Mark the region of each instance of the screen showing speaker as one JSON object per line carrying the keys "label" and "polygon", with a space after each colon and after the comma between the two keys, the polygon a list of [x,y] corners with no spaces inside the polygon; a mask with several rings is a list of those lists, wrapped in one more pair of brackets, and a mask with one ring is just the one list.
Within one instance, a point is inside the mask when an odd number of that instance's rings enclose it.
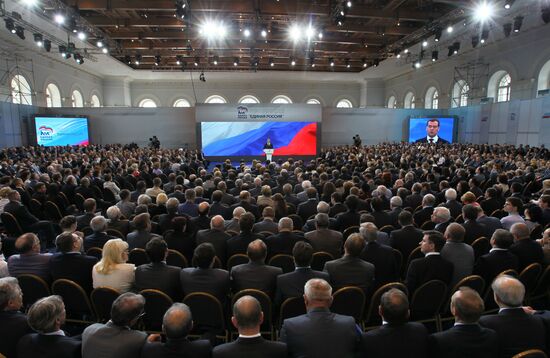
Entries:
{"label": "screen showing speaker", "polygon": [[38,145],[47,146],[55,146],[78,145],[85,146],[89,144],[88,122],[88,118],[84,117],[45,117],[37,116],[34,118],[36,137],[36,141]]}
{"label": "screen showing speaker", "polygon": [[264,146],[269,138],[273,146],[275,156],[315,156],[317,149],[317,136],[318,122],[201,122],[201,137],[203,154],[207,156],[220,156],[224,157],[235,156],[264,156]]}
{"label": "screen showing speaker", "polygon": [[454,140],[455,127],[456,123],[455,117],[411,117],[409,120],[409,142],[425,143],[429,142],[448,143],[452,143]]}

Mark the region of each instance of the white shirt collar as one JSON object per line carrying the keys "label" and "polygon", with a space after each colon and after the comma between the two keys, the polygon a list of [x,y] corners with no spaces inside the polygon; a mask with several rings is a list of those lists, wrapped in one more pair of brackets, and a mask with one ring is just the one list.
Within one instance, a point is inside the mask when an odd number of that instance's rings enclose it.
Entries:
{"label": "white shirt collar", "polygon": [[426,253],[425,256],[426,257],[433,255],[440,255],[440,252],[428,252],[430,253]]}
{"label": "white shirt collar", "polygon": [[433,139],[433,143],[437,143],[439,139],[438,135],[437,135],[433,137],[431,137],[427,136],[426,138],[428,143],[430,143],[430,139]]}
{"label": "white shirt collar", "polygon": [[261,334],[259,333],[252,335],[245,335],[239,334],[239,338],[256,338],[261,336]]}
{"label": "white shirt collar", "polygon": [[54,335],[61,336],[65,336],[65,332],[62,330],[58,330],[54,332],[44,333],[43,334],[43,335],[50,336],[56,336]]}
{"label": "white shirt collar", "polygon": [[499,248],[493,248],[488,252],[499,251],[507,251],[507,249]]}

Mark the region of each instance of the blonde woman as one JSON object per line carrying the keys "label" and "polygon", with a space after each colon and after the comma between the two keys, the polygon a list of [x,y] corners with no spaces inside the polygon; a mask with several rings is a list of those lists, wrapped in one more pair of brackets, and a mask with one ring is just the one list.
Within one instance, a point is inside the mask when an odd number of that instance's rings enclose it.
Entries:
{"label": "blonde woman", "polygon": [[103,248],[102,259],[92,268],[93,288],[105,286],[113,288],[123,293],[129,291],[132,287],[135,280],[135,265],[126,263],[128,259],[128,244],[124,241],[120,239],[111,239],[106,242]]}

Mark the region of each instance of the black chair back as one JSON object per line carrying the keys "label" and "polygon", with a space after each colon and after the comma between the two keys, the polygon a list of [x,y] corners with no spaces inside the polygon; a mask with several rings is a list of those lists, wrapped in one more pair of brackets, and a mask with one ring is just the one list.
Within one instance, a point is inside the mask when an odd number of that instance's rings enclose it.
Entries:
{"label": "black chair back", "polygon": [[98,258],[98,260],[101,260],[102,256],[102,248],[96,247],[91,247],[86,251],[86,255],[91,256]]}
{"label": "black chair back", "polygon": [[363,290],[357,287],[348,286],[350,287],[344,287],[336,291],[333,295],[333,302],[330,310],[335,313],[354,317],[357,323],[361,322],[363,318],[365,303],[366,299]]}
{"label": "black chair back", "polygon": [[489,241],[486,237],[480,237],[473,241],[471,245],[474,250],[474,257],[476,261],[480,257],[486,254],[490,251],[491,247],[491,245]]}
{"label": "black chair back", "polygon": [[525,288],[525,301],[528,302],[530,297],[534,291],[537,285],[540,276],[542,272],[542,266],[538,263],[532,263],[524,269],[519,275],[519,280],[524,284]]}
{"label": "black chair back", "polygon": [[59,208],[55,203],[50,201],[46,201],[44,205],[44,214],[46,219],[55,222],[59,222],[63,217],[63,216],[60,209]]}
{"label": "black chair back", "polygon": [[120,292],[112,288],[108,287],[97,287],[91,292],[90,296],[92,305],[97,318],[99,322],[107,322],[111,317],[111,307],[113,303],[120,294]]}
{"label": "black chair back", "polygon": [[279,254],[274,256],[270,259],[268,264],[272,266],[279,267],[283,270],[283,273],[288,273],[294,271],[295,268],[294,259],[291,255],[281,254]]}
{"label": "black chair back", "polygon": [[31,213],[31,214],[40,219],[44,219],[44,214],[43,210],[42,203],[36,199],[31,199],[29,205],[29,210]]}
{"label": "black chair back", "polygon": [[49,286],[45,280],[40,277],[36,275],[30,274],[23,274],[16,277],[23,294],[23,303],[24,307],[28,308],[35,302],[39,299],[50,295],[50,291]]}
{"label": "black chair back", "polygon": [[438,315],[447,295],[447,286],[444,282],[437,280],[432,280],[425,283],[416,289],[414,293],[410,304],[411,320],[422,320],[433,319]]}
{"label": "black chair back", "polygon": [[107,234],[114,237],[119,238],[123,240],[125,240],[125,235],[123,234],[118,230],[110,228],[109,227],[106,231]]}
{"label": "black chair back", "polygon": [[222,305],[216,297],[206,292],[195,292],[190,294],[189,294],[183,299],[183,303],[187,304],[190,308],[193,314],[194,327],[191,334],[199,335],[208,332],[212,332],[219,336],[224,336],[227,341],[227,334],[224,313]]}
{"label": "black chair back", "polygon": [[175,250],[169,249],[166,261],[168,265],[175,266],[182,268],[184,268],[188,267],[188,263],[187,260],[184,255],[179,252]]}
{"label": "black chair back", "polygon": [[318,271],[323,271],[326,262],[334,260],[334,258],[330,253],[324,252],[320,251],[322,252],[315,252],[312,259],[311,268]]}
{"label": "black chair back", "polygon": [[306,313],[306,309],[305,304],[303,297],[292,297],[287,299],[281,304],[279,318],[279,327],[281,327],[285,319],[299,316]]}
{"label": "black chair back", "polygon": [[351,234],[355,233],[358,233],[359,231],[359,226],[351,226],[347,228],[343,231],[343,236],[344,242]]}
{"label": "black chair back", "polygon": [[145,264],[149,263],[150,261],[147,255],[145,250],[140,248],[135,248],[130,251],[129,255],[128,262],[134,264],[136,267]]}
{"label": "black chair back", "polygon": [[146,331],[162,332],[162,323],[165,312],[172,306],[173,302],[171,298],[165,293],[161,291],[153,289],[147,289],[142,291],[139,293],[145,297],[145,315],[141,318]]}
{"label": "black chair back", "polygon": [[61,296],[65,305],[67,320],[82,323],[91,322],[96,320],[93,308],[88,296],[82,287],[73,281],[65,279],[58,279],[52,283],[52,294]]}
{"label": "black chair back", "polygon": [[4,212],[0,214],[1,221],[4,226],[4,227],[9,236],[18,237],[24,233],[24,232],[22,228],[17,220],[11,213],[7,212]]}
{"label": "black chair back", "polygon": [[233,267],[241,264],[245,264],[249,262],[249,259],[247,255],[243,254],[233,254],[227,261],[227,271],[231,271]]}

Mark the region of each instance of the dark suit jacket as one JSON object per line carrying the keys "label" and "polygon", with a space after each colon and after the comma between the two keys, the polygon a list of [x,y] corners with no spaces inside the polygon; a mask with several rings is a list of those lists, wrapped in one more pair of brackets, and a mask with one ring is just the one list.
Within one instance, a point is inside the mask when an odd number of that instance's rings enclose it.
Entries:
{"label": "dark suit jacket", "polygon": [[389,211],[373,211],[371,215],[375,218],[375,223],[378,228],[382,228],[384,226],[389,225],[393,225],[393,219]]}
{"label": "dark suit jacket", "polygon": [[190,222],[193,227],[198,231],[199,230],[209,229],[210,227],[210,219],[208,216],[199,214],[199,216],[190,219]]}
{"label": "dark suit jacket", "polygon": [[375,269],[375,286],[378,287],[390,282],[393,282],[399,279],[400,272],[400,268],[397,263],[392,248],[388,246],[382,245],[375,241],[367,243],[363,251],[360,256],[362,259],[374,265]]}
{"label": "dark suit jacket", "polygon": [[484,328],[477,324],[468,324],[464,325],[458,325],[451,328],[449,330],[438,333],[432,334],[429,339],[430,358],[461,358],[465,357],[478,358],[494,358],[498,357],[498,338],[496,332],[491,329]]}
{"label": "dark suit jacket", "polygon": [[293,297],[301,297],[304,293],[304,285],[309,279],[316,278],[320,278],[330,282],[328,273],[313,270],[310,268],[296,268],[295,271],[280,275],[277,278],[277,288],[275,302],[279,304],[288,298]]}
{"label": "dark suit jacket", "polygon": [[211,294],[220,300],[223,305],[229,293],[230,283],[228,271],[218,269],[185,268],[181,270],[180,279],[184,297],[189,294],[195,292],[206,292]]}
{"label": "dark suit jacket", "polygon": [[164,238],[169,248],[177,251],[184,255],[190,265],[193,256],[193,252],[195,247],[195,240],[194,233],[180,232],[174,232],[173,230],[169,230],[164,234]]}
{"label": "dark suit jacket", "polygon": [[519,263],[518,272],[520,272],[529,265],[533,263],[538,263],[542,264],[544,257],[544,253],[540,244],[530,239],[524,239],[518,241],[510,247],[509,251],[518,257]]}
{"label": "dark suit jacket", "polygon": [[28,325],[26,315],[17,311],[0,311],[0,353],[7,357],[11,357],[18,358],[16,347],[20,338],[27,334],[34,332]]}
{"label": "dark suit jacket", "polygon": [[498,218],[488,216],[484,215],[486,216],[479,217],[476,221],[481,224],[485,225],[487,228],[487,238],[490,239],[495,231],[502,228],[502,224]]}
{"label": "dark suit jacket", "polygon": [[231,217],[232,216],[228,206],[219,202],[213,202],[210,206],[208,214],[211,218],[212,217],[216,215],[220,215],[226,220],[230,219]]}
{"label": "dark suit jacket", "polygon": [[458,216],[462,213],[462,204],[456,200],[450,200],[442,204],[442,206],[446,207],[450,212],[452,218],[456,218]]}
{"label": "dark suit jacket", "polygon": [[447,285],[449,285],[451,281],[454,267],[453,264],[442,258],[440,254],[435,255],[429,255],[423,258],[416,259],[412,261],[407,271],[406,284],[410,294],[412,295],[416,289],[425,283],[431,280],[438,280],[442,281]]}
{"label": "dark suit jacket", "polygon": [[17,346],[18,357],[49,358],[77,358],[81,357],[81,341],[69,337],[57,335],[46,335],[31,333],[21,338]]}
{"label": "dark suit jacket", "polygon": [[350,286],[355,286],[361,288],[367,297],[367,295],[373,287],[375,275],[375,267],[374,265],[359,258],[349,256],[345,256],[339,259],[331,261],[325,263],[324,271],[328,273],[333,287],[333,292],[343,287]]}
{"label": "dark suit jacket", "polygon": [[180,268],[178,267],[166,265],[167,264],[162,262],[160,263],[151,263],[138,266],[135,271],[135,285],[137,292],[146,289],[154,289],[162,291],[172,298],[174,302],[181,300],[180,273]]}
{"label": "dark suit jacket", "polygon": [[13,215],[21,226],[24,231],[30,231],[29,227],[39,221],[35,216],[30,213],[26,207],[19,202],[15,201],[11,201],[4,206],[4,211],[9,213]]}
{"label": "dark suit jacket", "polygon": [[95,214],[93,213],[85,213],[85,214],[78,216],[77,217],[77,228],[78,230],[82,230],[84,227],[89,226],[91,221],[95,216]]}
{"label": "dark suit jacket", "polygon": [[263,235],[252,233],[245,233],[241,232],[240,234],[231,238],[227,242],[227,249],[226,253],[228,258],[236,254],[246,254],[247,248],[250,242],[259,239],[263,239]]}
{"label": "dark suit jacket", "polygon": [[198,231],[196,235],[196,244],[197,246],[203,243],[209,243],[213,245],[217,256],[224,264],[226,260],[226,256],[227,242],[231,237],[231,236],[221,231],[210,229]]}
{"label": "dark suit jacket", "polygon": [[292,250],[296,242],[305,240],[304,238],[291,232],[284,231],[277,234],[269,236],[264,240],[267,246],[268,250],[268,257],[272,257],[278,254],[285,254],[292,255]]}
{"label": "dark suit jacket", "polygon": [[476,221],[472,221],[468,220],[462,224],[465,230],[464,243],[470,244],[478,238],[484,236],[489,239],[491,238],[486,236],[488,236],[489,231],[486,225],[479,223]]}
{"label": "dark suit jacket", "polygon": [[144,344],[142,348],[140,357],[144,358],[210,358],[212,350],[211,343],[207,340],[200,340],[190,341],[186,338],[182,338],[180,339],[167,339],[166,343],[157,342]]}
{"label": "dark suit jacket", "polygon": [[340,258],[342,255],[342,250],[344,241],[341,233],[337,231],[328,229],[319,229],[309,232],[307,232],[304,236],[306,240],[311,244],[315,252],[323,251],[331,254],[334,259]]}
{"label": "dark suit jacket", "polygon": [[92,234],[85,237],[83,242],[84,246],[84,250],[87,250],[93,247],[103,248],[104,245],[108,240],[117,238],[107,234],[104,232],[97,232]]}
{"label": "dark suit jacket", "polygon": [[[438,135],[438,140],[436,144],[449,144],[449,141],[446,140],[439,136]],[[428,143],[427,137],[423,137],[415,141],[415,143]]]}
{"label": "dark suit jacket", "polygon": [[128,234],[126,240],[129,246],[129,250],[137,248],[145,249],[146,244],[152,239],[156,237],[161,238],[160,236],[147,231],[141,231],[135,230]]}
{"label": "dark suit jacket", "polygon": [[357,212],[353,211],[348,211],[341,213],[336,216],[336,229],[342,232],[346,229],[352,226],[358,226],[360,223],[360,214]]}
{"label": "dark suit jacket", "polygon": [[347,211],[347,207],[342,203],[337,203],[330,207],[329,215],[330,217],[334,217],[341,213],[345,212]]}
{"label": "dark suit jacket", "polygon": [[243,357],[250,358],[287,358],[287,347],[285,343],[269,341],[262,337],[250,338],[239,338],[236,341],[220,345],[214,348],[212,358],[239,358]]}
{"label": "dark suit jacket", "polygon": [[177,213],[169,214],[168,212],[167,214],[163,214],[159,215],[158,219],[157,219],[159,230],[162,234],[163,233],[168,230],[172,229],[172,219],[178,216]]}
{"label": "dark suit jacket", "polygon": [[50,261],[50,267],[53,281],[60,279],[68,279],[78,283],[88,294],[93,290],[92,279],[92,268],[99,260],[95,257],[83,255],[75,252],[76,253],[61,253],[53,255]]}
{"label": "dark suit jacket", "polygon": [[339,315],[331,312],[327,309],[317,308],[309,311],[307,314],[285,320],[281,329],[280,336],[280,340],[287,343],[288,357],[313,357],[318,358],[327,357],[353,357],[358,347],[360,340],[360,331],[357,327],[353,317]]}
{"label": "dark suit jacket", "polygon": [[424,207],[413,214],[414,221],[419,227],[425,222],[430,221],[434,208],[432,207]]}
{"label": "dark suit jacket", "polygon": [[255,223],[253,227],[253,231],[254,233],[258,233],[266,231],[270,232],[274,234],[278,233],[278,223],[272,220],[265,220]]}
{"label": "dark suit jacket", "polygon": [[488,198],[490,199],[483,200],[480,204],[480,205],[487,216],[491,215],[495,210],[498,210],[502,208],[502,203],[496,198]]}
{"label": "dark suit jacket", "polygon": [[496,331],[498,338],[499,357],[510,357],[525,350],[532,349],[537,349],[546,350],[548,342],[548,336],[547,329],[542,318],[538,316],[525,313],[522,308],[516,308],[512,309],[506,309],[498,314],[485,316],[481,317],[479,323],[483,326]]}
{"label": "dark suit jacket", "polygon": [[508,269],[512,269],[518,271],[519,263],[517,257],[508,250],[495,250],[485,255],[479,257],[474,266],[473,274],[482,276],[486,283],[492,283],[495,277],[503,271]]}
{"label": "dark suit jacket", "polygon": [[318,200],[314,198],[313,199],[309,199],[306,201],[298,205],[297,210],[297,214],[302,218],[303,222],[306,222],[310,216],[317,214],[317,208]]}
{"label": "dark suit jacket", "polygon": [[283,273],[282,268],[256,263],[250,262],[248,263],[235,266],[231,269],[230,276],[232,289],[234,293],[246,289],[258,289],[268,294],[273,299],[276,287],[277,277]]}
{"label": "dark suit jacket", "polygon": [[361,352],[364,357],[375,358],[397,357],[418,358],[423,358],[427,356],[427,348],[428,332],[424,325],[414,322],[409,322],[404,324],[386,324],[377,329],[364,333],[362,337],[361,348]]}
{"label": "dark suit jacket", "polygon": [[403,256],[403,262],[406,263],[409,256],[412,251],[417,247],[422,240],[423,236],[423,230],[418,229],[411,225],[403,227],[402,229],[392,231],[390,234],[390,240],[391,246],[401,252]]}

